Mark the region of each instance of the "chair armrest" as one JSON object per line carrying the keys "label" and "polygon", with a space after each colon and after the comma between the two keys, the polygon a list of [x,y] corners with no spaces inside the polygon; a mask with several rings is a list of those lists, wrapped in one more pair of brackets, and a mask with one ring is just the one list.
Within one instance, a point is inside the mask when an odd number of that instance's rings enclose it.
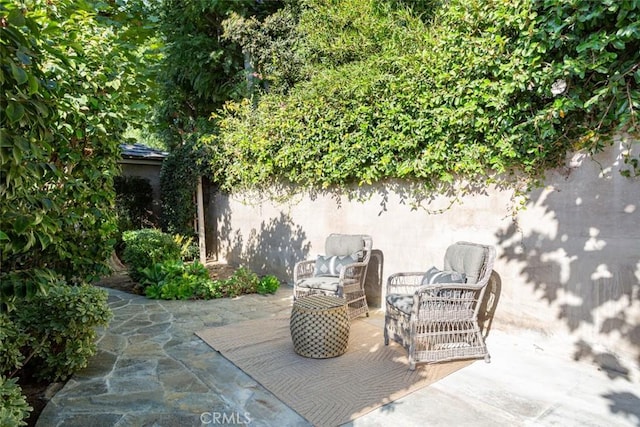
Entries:
{"label": "chair armrest", "polygon": [[450,283],[438,283],[420,286],[416,290],[414,296],[413,311],[412,315],[417,319],[469,319],[476,316],[483,287],[476,284]]}
{"label": "chair armrest", "polygon": [[360,290],[364,287],[364,276],[367,266],[367,262],[356,262],[344,266],[341,270],[339,278],[339,287],[343,288],[344,292],[354,292]]}
{"label": "chair armrest", "polygon": [[423,293],[429,290],[433,292],[433,291],[448,290],[467,290],[478,291],[482,289],[485,285],[474,284],[458,283],[434,283],[432,284],[422,285],[418,287],[415,291],[417,293]]}
{"label": "chair armrest", "polygon": [[366,269],[368,263],[362,262],[356,262],[343,266],[340,272],[340,276],[341,281],[345,280],[349,281],[349,279],[359,281]]}
{"label": "chair armrest", "polygon": [[304,260],[306,261],[301,261],[295,264],[294,271],[294,287],[298,282],[300,280],[306,278],[312,277],[315,269],[315,260]]}
{"label": "chair armrest", "polygon": [[386,285],[386,295],[393,294],[402,294],[406,295],[410,294],[414,294],[417,289],[421,286],[422,279],[425,273],[426,272],[401,272],[399,273],[394,273],[388,277]]}

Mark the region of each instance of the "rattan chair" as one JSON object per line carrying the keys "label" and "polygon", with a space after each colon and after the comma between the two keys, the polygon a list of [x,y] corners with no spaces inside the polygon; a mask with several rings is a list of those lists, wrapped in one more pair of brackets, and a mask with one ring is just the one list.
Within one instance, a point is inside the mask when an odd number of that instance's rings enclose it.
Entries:
{"label": "rattan chair", "polygon": [[325,254],[319,256],[315,259],[298,262],[294,268],[294,289],[293,294],[294,300],[308,295],[319,294],[339,296],[347,300],[350,319],[363,315],[370,316],[364,289],[364,284],[372,249],[372,238],[367,235],[351,235],[334,233],[327,237],[325,243]]}
{"label": "rattan chair", "polygon": [[[490,357],[478,321],[478,312],[491,275],[495,258],[495,247],[465,242],[458,242],[448,247],[444,259],[444,271],[439,271],[434,268],[431,272],[408,272],[392,274],[387,281],[384,338],[385,346],[391,339],[399,343],[408,351],[409,369],[414,370],[417,363],[434,363],[459,359],[482,358],[489,363]],[[438,277],[448,283],[438,283]],[[460,283],[450,283],[455,278]]]}

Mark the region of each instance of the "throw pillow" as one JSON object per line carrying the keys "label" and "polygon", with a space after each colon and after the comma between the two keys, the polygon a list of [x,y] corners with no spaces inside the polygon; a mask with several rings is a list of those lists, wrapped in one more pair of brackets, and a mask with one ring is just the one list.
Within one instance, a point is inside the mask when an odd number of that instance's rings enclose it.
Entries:
{"label": "throw pillow", "polygon": [[319,255],[316,260],[314,274],[314,276],[339,276],[343,268],[346,266],[359,261],[358,252],[345,256],[331,256]]}
{"label": "throw pillow", "polygon": [[423,276],[421,284],[424,285],[442,283],[466,283],[466,274],[453,271],[442,271],[432,266]]}

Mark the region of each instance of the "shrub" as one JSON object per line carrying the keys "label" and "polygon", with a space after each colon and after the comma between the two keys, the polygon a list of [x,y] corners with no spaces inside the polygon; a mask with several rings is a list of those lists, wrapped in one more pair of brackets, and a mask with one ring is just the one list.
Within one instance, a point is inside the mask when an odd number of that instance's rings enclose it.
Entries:
{"label": "shrub", "polygon": [[261,278],[257,286],[257,292],[264,295],[268,293],[273,294],[277,291],[280,285],[279,279],[272,275],[268,275]]}
{"label": "shrub", "polygon": [[[146,286],[145,293],[148,298],[157,299],[208,299],[230,297],[258,292],[260,281],[255,273],[244,267],[238,268],[231,277],[225,280],[211,280],[208,269],[198,261],[186,264],[181,261],[173,261],[169,260],[140,270],[141,276],[141,283]],[[263,280],[262,293],[274,293],[279,287],[279,281],[274,276],[266,276]]]}
{"label": "shrub", "polygon": [[15,379],[7,379],[0,374],[0,426],[23,426],[28,424],[24,420],[28,417],[33,408],[28,405],[26,398],[22,395],[22,391]]}
{"label": "shrub", "polygon": [[33,364],[39,368],[34,373],[39,379],[56,381],[65,379],[78,370],[87,366],[88,358],[96,354],[95,327],[107,325],[111,315],[107,302],[107,291],[86,284],[74,286],[56,284],[49,289],[47,295],[39,295],[28,302],[22,302],[15,311],[16,324],[30,336],[37,345],[32,347],[33,356],[27,365]]}
{"label": "shrub", "polygon": [[184,261],[189,261],[196,260],[199,256],[199,247],[194,241],[193,237],[186,237],[180,234],[176,234],[172,237],[176,243],[180,248],[181,259]]}
{"label": "shrub", "polygon": [[256,293],[258,285],[259,279],[257,275],[246,267],[239,267],[231,277],[226,280],[220,281],[220,292],[223,297],[233,297],[244,294]]}
{"label": "shrub", "polygon": [[0,313],[0,375],[5,374],[11,375],[16,370],[22,367],[25,358],[20,349],[29,341],[29,336],[20,330],[16,324],[12,321],[8,315],[4,313]]}
{"label": "shrub", "polygon": [[181,249],[172,236],[157,229],[140,229],[142,230],[129,231],[123,232],[123,240],[125,244],[125,248],[123,254],[123,261],[128,265],[130,275],[133,280],[140,281],[143,277],[139,270],[152,266],[157,263],[165,261],[179,260],[181,255]]}
{"label": "shrub", "polygon": [[196,294],[200,295],[204,293],[196,290],[200,288],[209,289],[212,281],[209,277],[208,270],[200,263],[196,261],[190,264],[185,264],[181,261],[166,261],[162,263],[157,263],[150,267],[141,270],[143,277],[142,284],[146,286],[145,293],[149,298],[156,299],[186,299],[193,298]]}

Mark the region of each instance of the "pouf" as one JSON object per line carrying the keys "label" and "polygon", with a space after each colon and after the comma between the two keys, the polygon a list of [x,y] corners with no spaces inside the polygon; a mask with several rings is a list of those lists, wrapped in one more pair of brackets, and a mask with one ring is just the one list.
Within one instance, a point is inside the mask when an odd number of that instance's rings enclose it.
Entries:
{"label": "pouf", "polygon": [[295,352],[302,356],[312,358],[329,358],[339,356],[345,353],[348,345],[350,326],[350,322],[346,300],[338,297],[317,294],[299,298],[293,304],[290,320],[290,330]]}

